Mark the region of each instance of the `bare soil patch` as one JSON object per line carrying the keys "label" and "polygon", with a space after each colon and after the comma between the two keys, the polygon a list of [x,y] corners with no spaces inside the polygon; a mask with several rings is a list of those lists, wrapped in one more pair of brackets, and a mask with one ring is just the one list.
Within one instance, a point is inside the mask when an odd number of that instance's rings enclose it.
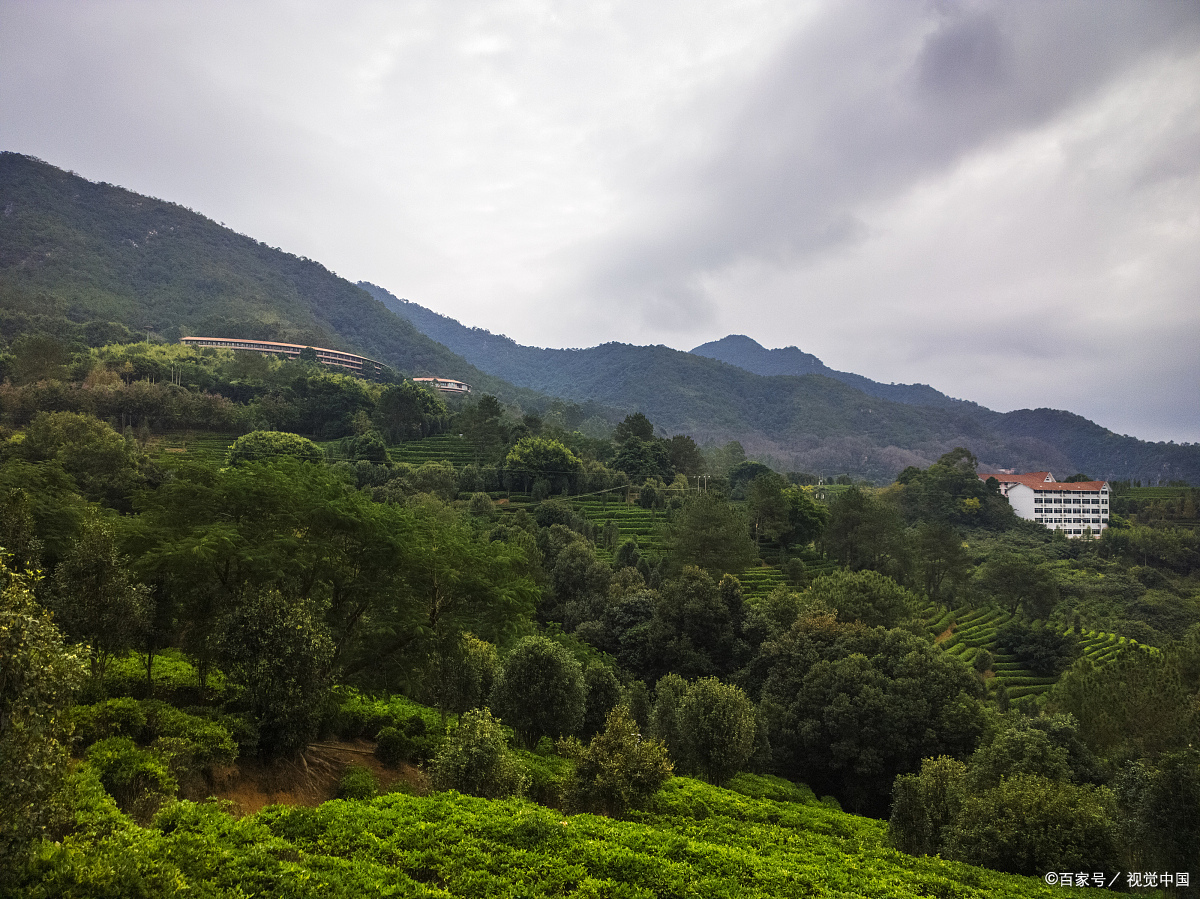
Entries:
{"label": "bare soil patch", "polygon": [[340,777],[347,766],[355,765],[369,769],[379,781],[381,793],[402,785],[413,792],[422,793],[428,790],[425,774],[409,764],[390,769],[373,756],[375,743],[364,740],[351,741],[335,741],[312,744],[296,759],[265,764],[253,759],[240,760],[234,765],[215,772],[212,795],[232,803],[231,812],[238,816],[251,815],[272,804],[314,807],[337,796]]}

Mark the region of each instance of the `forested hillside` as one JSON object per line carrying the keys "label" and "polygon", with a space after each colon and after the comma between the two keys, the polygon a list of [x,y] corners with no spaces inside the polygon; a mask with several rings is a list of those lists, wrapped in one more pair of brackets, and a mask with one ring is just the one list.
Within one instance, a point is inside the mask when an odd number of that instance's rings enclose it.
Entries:
{"label": "forested hillside", "polygon": [[69,339],[89,339],[80,330],[87,322],[100,343],[112,336],[100,328],[106,322],[173,341],[186,334],[276,340],[348,350],[374,358],[405,374],[461,378],[481,391],[537,404],[545,401],[479,370],[387,310],[364,291],[313,261],[265,245],[175,204],[133,193],[116,186],[92,182],[30,157],[0,152],[0,325],[7,340],[33,332]]}
{"label": "forested hillside", "polygon": [[1085,471],[1106,479],[1200,480],[1200,447],[1147,442],[1115,434],[1078,416],[1052,410],[1025,410],[1005,414],[949,398],[923,385],[886,385],[827,369],[818,359],[798,351],[767,351],[748,339],[729,338],[685,354],[662,346],[642,347],[613,343],[586,349],[557,350],[523,346],[506,337],[461,324],[368,283],[361,284],[387,307],[482,369],[519,385],[578,402],[591,401],[644,413],[670,432],[684,432],[702,443],[738,440],[752,455],[773,460],[778,467],[832,476],[843,472],[887,482],[908,465],[927,465],[955,446],[968,446],[988,467],[1063,472]]}

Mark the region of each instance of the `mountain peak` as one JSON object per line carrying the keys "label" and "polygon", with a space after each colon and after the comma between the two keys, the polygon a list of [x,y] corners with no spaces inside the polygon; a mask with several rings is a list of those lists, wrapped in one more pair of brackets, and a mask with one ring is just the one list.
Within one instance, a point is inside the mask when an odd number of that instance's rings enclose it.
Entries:
{"label": "mountain peak", "polygon": [[781,349],[767,349],[747,335],[727,335],[719,340],[706,343],[691,350],[692,354],[718,360],[764,376],[819,374],[831,376],[831,371],[816,357],[792,346]]}

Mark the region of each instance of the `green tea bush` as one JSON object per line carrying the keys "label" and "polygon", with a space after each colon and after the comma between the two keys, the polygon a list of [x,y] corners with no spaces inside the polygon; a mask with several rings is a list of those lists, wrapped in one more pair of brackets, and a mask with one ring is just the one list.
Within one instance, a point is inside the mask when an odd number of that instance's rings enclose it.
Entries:
{"label": "green tea bush", "polygon": [[177,705],[190,705],[209,699],[221,701],[228,693],[228,684],[222,672],[216,669],[209,670],[205,692],[200,690],[198,673],[186,656],[178,649],[165,649],[156,654],[152,670],[153,676],[152,685],[148,688],[143,655],[130,653],[114,658],[107,666],[103,683],[100,688],[106,696],[129,696],[139,698],[159,698]]}
{"label": "green tea bush", "polygon": [[147,739],[170,738],[187,747],[186,752],[195,766],[204,768],[230,764],[238,757],[238,746],[225,723],[195,715],[158,701],[150,701],[142,704],[147,711]]}
{"label": "green tea bush", "polygon": [[413,740],[401,729],[389,726],[384,728],[378,733],[374,754],[380,761],[389,766],[395,766],[410,760],[413,754]]}
{"label": "green tea bush", "polygon": [[[10,894],[16,899],[59,897],[237,896],[250,894],[310,899],[372,899],[387,896],[721,896],[770,897],[855,896],[958,899],[1057,899],[1063,888],[935,858],[905,856],[886,844],[884,823],[813,805],[755,799],[676,776],[626,821],[590,815],[567,816],[517,800],[490,801],[446,792],[418,798],[393,792],[369,802],[330,802],[316,808],[276,806],[237,820],[218,805],[178,802],[163,810],[148,829],[87,830],[59,843],[43,843],[33,864],[22,871]],[[1075,887],[1072,899],[1097,899],[1109,893]]]}
{"label": "green tea bush", "polygon": [[791,802],[805,804],[817,804],[817,797],[807,785],[797,784],[780,777],[743,772],[734,776],[726,785],[727,789],[755,799],[764,799],[776,802]]}
{"label": "green tea bush", "polygon": [[339,780],[338,797],[343,799],[362,800],[374,798],[379,793],[379,784],[375,774],[365,767],[354,765],[348,765],[344,770]]}
{"label": "green tea bush", "polygon": [[570,753],[556,754],[552,751],[548,752],[540,751],[547,740],[540,744],[538,751],[530,752],[516,749],[515,754],[520,761],[529,777],[529,784],[525,794],[530,800],[547,807],[565,809],[574,776],[575,764]]}
{"label": "green tea bush", "polygon": [[147,716],[140,701],[131,697],[120,697],[88,705],[78,706],[71,710],[70,716],[75,730],[75,738],[78,745],[86,747],[100,740],[116,736],[124,736],[139,741],[147,723]]}
{"label": "green tea bush", "polygon": [[111,737],[96,743],[88,749],[87,760],[95,770],[101,783],[123,811],[140,821],[148,821],[163,803],[176,795],[178,784],[165,759],[156,752],[140,749],[127,737]]}

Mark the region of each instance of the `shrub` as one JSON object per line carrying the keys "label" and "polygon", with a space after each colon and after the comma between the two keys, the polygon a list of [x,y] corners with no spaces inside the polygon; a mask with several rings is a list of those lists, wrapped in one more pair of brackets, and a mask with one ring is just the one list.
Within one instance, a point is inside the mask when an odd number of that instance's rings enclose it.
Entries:
{"label": "shrub", "polygon": [[1002,650],[1014,654],[1021,662],[1040,676],[1054,676],[1065,670],[1081,653],[1078,639],[1068,634],[1062,634],[1043,626],[1032,626],[1012,621],[997,632],[997,643]]}
{"label": "shrub", "polygon": [[120,697],[85,706],[78,706],[72,710],[70,716],[75,728],[75,734],[78,746],[87,746],[104,739],[115,736],[125,736],[135,740],[140,739],[147,722],[146,712],[139,701],[130,697]]}
{"label": "shrub", "polygon": [[959,813],[966,790],[967,767],[961,762],[945,756],[923,759],[920,774],[899,775],[894,783],[892,812],[889,821],[888,836],[893,846],[910,855],[934,855],[941,851],[944,842],[946,829],[954,823]]}
{"label": "shrub", "polygon": [[1049,870],[1090,871],[1120,870],[1121,862],[1115,839],[1114,802],[1107,789],[1059,783],[1034,775],[1022,775],[1002,781],[997,787],[965,799],[956,823],[946,831],[945,857],[1006,872],[1034,876]]}
{"label": "shrub", "polygon": [[88,761],[96,771],[101,783],[123,811],[142,822],[147,822],[165,801],[174,797],[178,789],[178,783],[170,771],[166,760],[156,752],[140,749],[127,737],[111,737],[93,744],[86,753]]}
{"label": "shrub", "polygon": [[320,463],[325,459],[321,449],[310,440],[291,433],[274,431],[254,431],[237,439],[228,453],[228,464],[235,465],[258,461],[271,461],[282,456],[290,456],[306,462]]}
{"label": "shrub", "polygon": [[367,768],[356,765],[349,765],[343,771],[339,781],[338,797],[343,799],[362,800],[374,798],[379,793],[379,785],[376,776]]}
{"label": "shrub", "polygon": [[486,798],[498,798],[523,794],[528,785],[529,777],[508,747],[506,736],[499,720],[493,718],[489,710],[481,709],[465,713],[433,762],[432,774],[434,790],[453,790]]}
{"label": "shrub", "polygon": [[681,765],[685,770],[696,773],[714,785],[724,784],[748,763],[754,751],[757,726],[757,714],[753,703],[740,688],[722,683],[714,678],[703,678],[690,685],[679,707],[678,716],[681,751]]}
{"label": "shrub", "polygon": [[618,816],[633,808],[642,808],[650,797],[672,776],[673,769],[665,744],[654,740],[643,740],[628,709],[618,705],[608,714],[604,731],[596,736],[578,758],[573,794],[573,804],[590,810]]}
{"label": "shrub", "polygon": [[394,727],[385,727],[378,733],[376,747],[373,754],[383,763],[389,766],[396,766],[403,762],[410,761],[413,755],[413,740],[401,729]]}

